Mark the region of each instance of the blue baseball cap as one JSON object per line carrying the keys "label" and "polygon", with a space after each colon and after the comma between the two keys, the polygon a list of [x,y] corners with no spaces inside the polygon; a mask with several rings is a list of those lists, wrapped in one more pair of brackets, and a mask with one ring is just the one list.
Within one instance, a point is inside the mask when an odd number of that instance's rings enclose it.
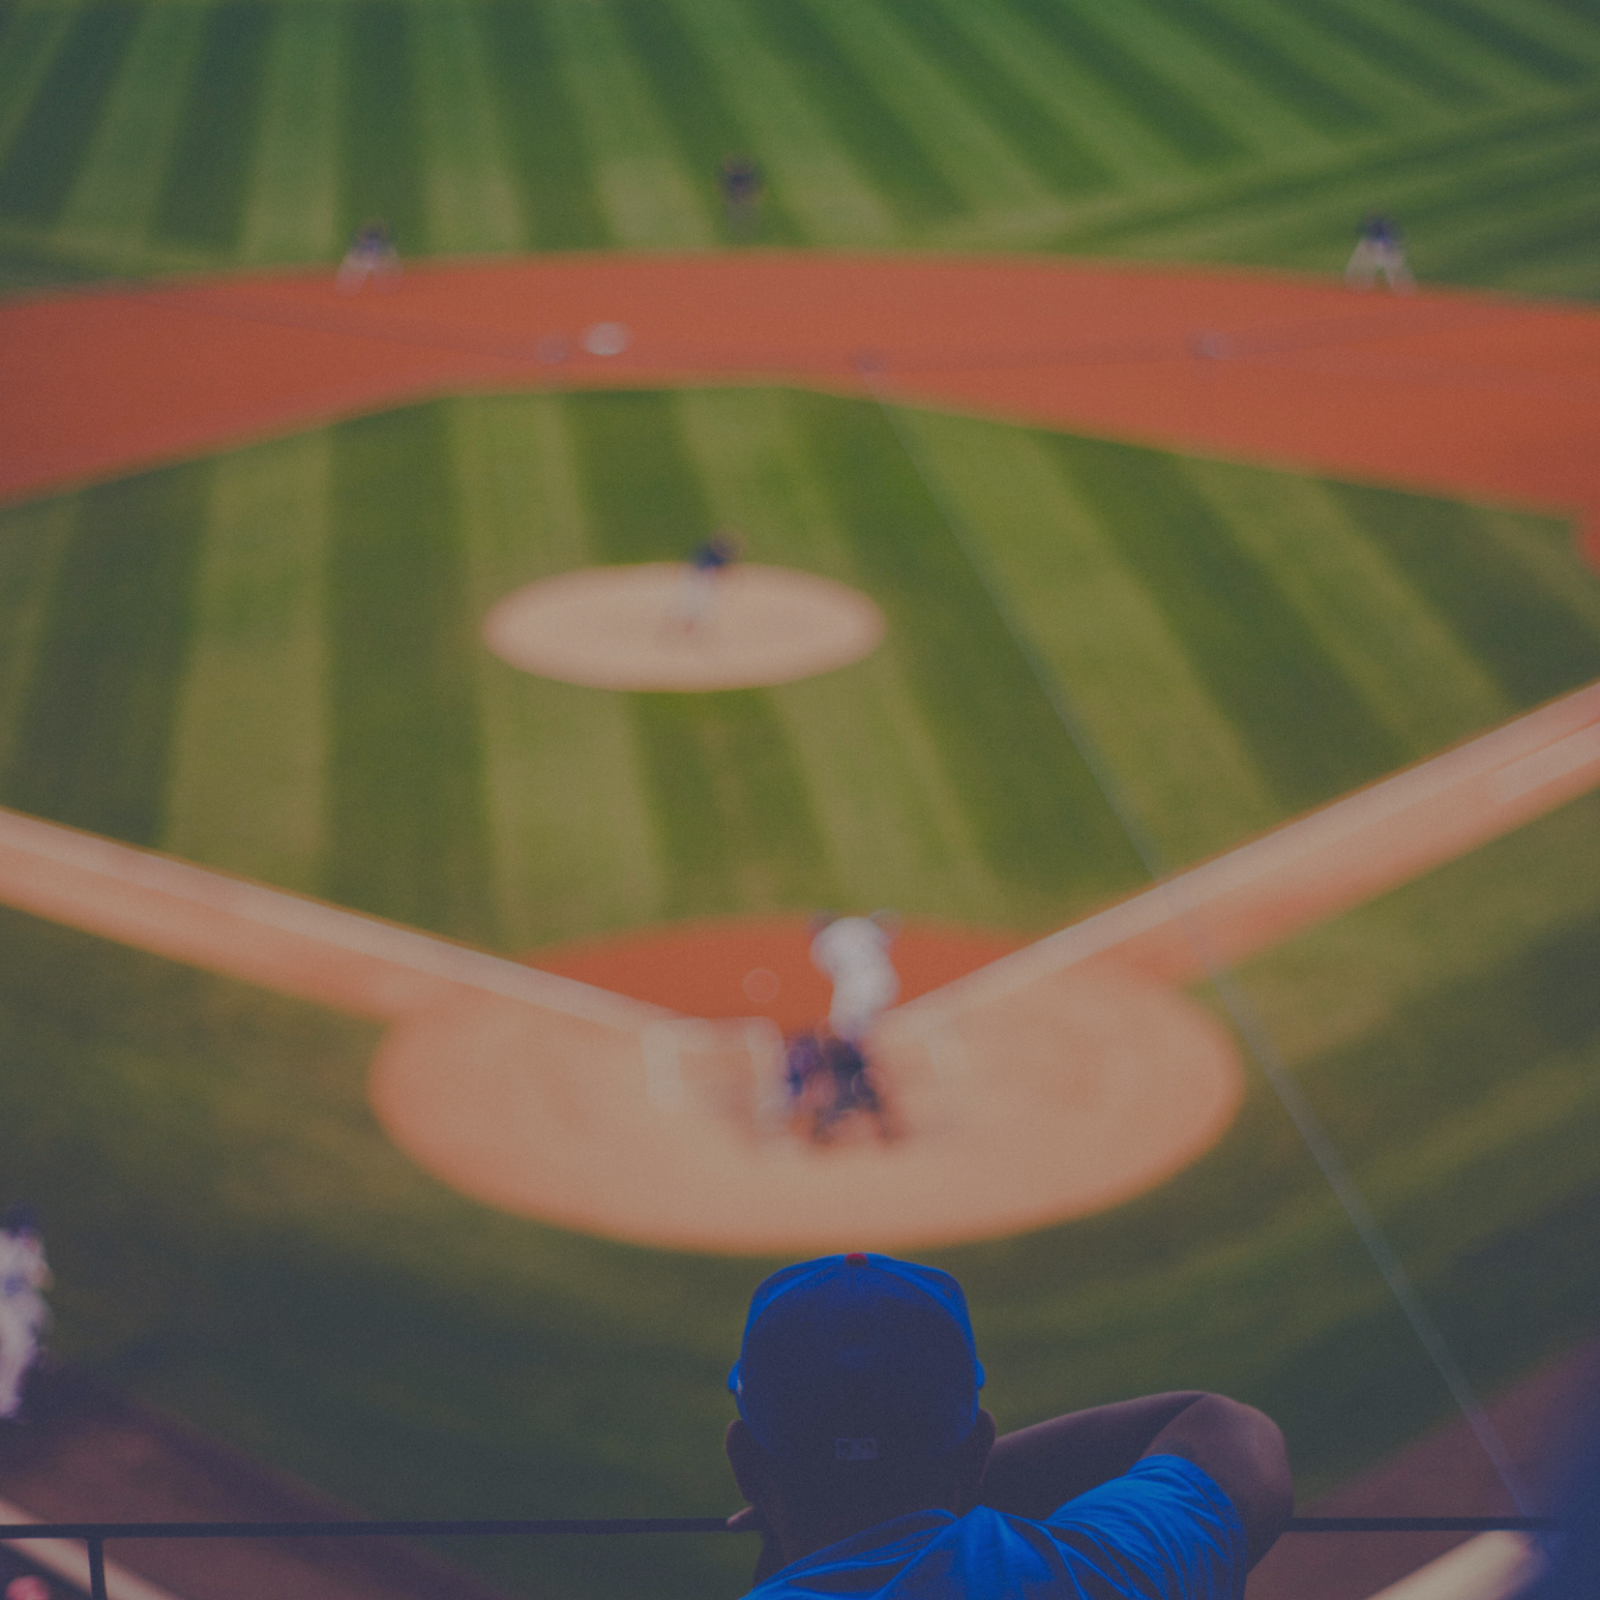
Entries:
{"label": "blue baseball cap", "polygon": [[976,1421],[984,1371],[978,1362],[965,1297],[956,1279],[937,1269],[874,1254],[850,1253],[794,1265],[766,1278],[753,1295],[739,1357],[727,1381],[742,1417],[759,1444],[776,1459],[793,1463],[911,1461],[938,1458],[966,1439]]}

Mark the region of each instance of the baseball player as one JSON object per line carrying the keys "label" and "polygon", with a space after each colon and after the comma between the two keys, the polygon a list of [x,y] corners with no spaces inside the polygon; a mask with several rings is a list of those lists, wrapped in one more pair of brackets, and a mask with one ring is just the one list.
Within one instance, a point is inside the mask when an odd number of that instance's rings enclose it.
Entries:
{"label": "baseball player", "polygon": [[859,1111],[871,1117],[881,1142],[889,1143],[895,1135],[868,1061],[859,1048],[841,1038],[834,1037],[824,1041],[823,1058],[830,1080],[830,1099],[816,1112],[811,1132],[813,1142],[828,1143],[836,1125],[853,1112]]}
{"label": "baseball player", "polygon": [[380,218],[371,218],[360,226],[336,273],[336,285],[342,293],[355,293],[371,278],[376,277],[380,284],[391,286],[401,273],[400,260],[387,224]]}
{"label": "baseball player", "polygon": [[20,1411],[23,1385],[39,1354],[40,1336],[51,1318],[42,1294],[52,1283],[32,1207],[19,1204],[9,1208],[0,1222],[0,1418],[15,1418]]}
{"label": "baseball player", "polygon": [[718,533],[695,549],[687,560],[672,620],[682,633],[691,634],[703,627],[713,605],[720,575],[737,561],[740,547],[738,536],[729,529]]}
{"label": "baseball player", "polygon": [[744,235],[753,231],[758,221],[760,204],[764,188],[764,177],[760,165],[751,158],[731,153],[722,162],[719,174],[719,185],[722,193],[729,230],[736,235]]}
{"label": "baseball player", "polygon": [[858,1046],[881,1014],[895,1002],[901,986],[888,952],[896,931],[892,915],[881,911],[869,917],[820,918],[810,951],[813,964],[834,982],[827,1024],[836,1038]]}
{"label": "baseball player", "polygon": [[1393,221],[1383,214],[1373,213],[1362,222],[1355,248],[1346,267],[1345,280],[1349,287],[1365,290],[1371,288],[1380,272],[1391,291],[1405,293],[1414,289],[1414,281],[1407,266],[1401,233]]}

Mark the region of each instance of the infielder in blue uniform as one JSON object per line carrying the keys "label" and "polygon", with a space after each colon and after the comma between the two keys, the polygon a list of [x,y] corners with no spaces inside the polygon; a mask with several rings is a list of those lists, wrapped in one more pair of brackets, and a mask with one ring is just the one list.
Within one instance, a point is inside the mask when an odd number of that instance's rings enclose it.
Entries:
{"label": "infielder in blue uniform", "polygon": [[750,1600],[1014,1600],[1239,1600],[1248,1569],[1270,1549],[1292,1510],[1292,1487],[1281,1433],[1266,1415],[1225,1397],[1194,1392],[1163,1394],[1078,1412],[996,1439],[993,1418],[977,1404],[983,1379],[961,1286],[943,1271],[878,1255],[850,1254],[789,1266],[756,1289],[730,1385],[741,1415],[727,1429],[727,1453],[748,1506],[729,1525],[760,1527],[765,1539]]}
{"label": "infielder in blue uniform", "polygon": [[1345,279],[1348,286],[1360,289],[1370,289],[1380,273],[1392,292],[1409,293],[1415,285],[1407,263],[1402,235],[1393,220],[1382,214],[1374,213],[1365,218],[1359,230],[1357,242],[1346,268]]}

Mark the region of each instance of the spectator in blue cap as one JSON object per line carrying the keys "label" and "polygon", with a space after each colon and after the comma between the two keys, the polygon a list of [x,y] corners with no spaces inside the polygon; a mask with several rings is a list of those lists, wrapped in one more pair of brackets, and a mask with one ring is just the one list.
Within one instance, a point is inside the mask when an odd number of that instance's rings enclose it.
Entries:
{"label": "spectator in blue cap", "polygon": [[823,1594],[861,1600],[947,1600],[1028,1594],[1086,1600],[1221,1600],[1242,1595],[1246,1571],[1269,1550],[1292,1510],[1292,1487],[1281,1433],[1266,1415],[1225,1397],[1190,1391],[1162,1394],[1074,1413],[996,1439],[993,1417],[977,1403],[984,1382],[961,1286],[942,1270],[855,1252],[789,1267],[762,1282],[752,1300],[739,1359],[728,1380],[740,1413],[727,1432],[727,1453],[748,1506],[729,1525],[760,1528],[764,1537],[751,1600],[812,1600]]}

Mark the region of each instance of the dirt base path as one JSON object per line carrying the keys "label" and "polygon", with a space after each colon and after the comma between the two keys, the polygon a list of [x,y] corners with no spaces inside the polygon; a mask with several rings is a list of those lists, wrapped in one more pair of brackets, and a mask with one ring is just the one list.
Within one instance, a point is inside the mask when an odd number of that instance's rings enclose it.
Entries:
{"label": "dirt base path", "polygon": [[[0,308],[1,499],[11,499],[439,393],[502,388],[787,382],[858,394],[876,389],[905,401],[1441,492],[1571,512],[1600,529],[1600,313],[1581,308],[1437,289],[1399,298],[1290,275],[1027,260],[772,254],[681,258],[598,256],[412,267],[394,292],[339,295],[328,272],[247,277],[15,302]],[[609,356],[590,353],[583,330],[613,322],[627,329],[627,347]]]}

